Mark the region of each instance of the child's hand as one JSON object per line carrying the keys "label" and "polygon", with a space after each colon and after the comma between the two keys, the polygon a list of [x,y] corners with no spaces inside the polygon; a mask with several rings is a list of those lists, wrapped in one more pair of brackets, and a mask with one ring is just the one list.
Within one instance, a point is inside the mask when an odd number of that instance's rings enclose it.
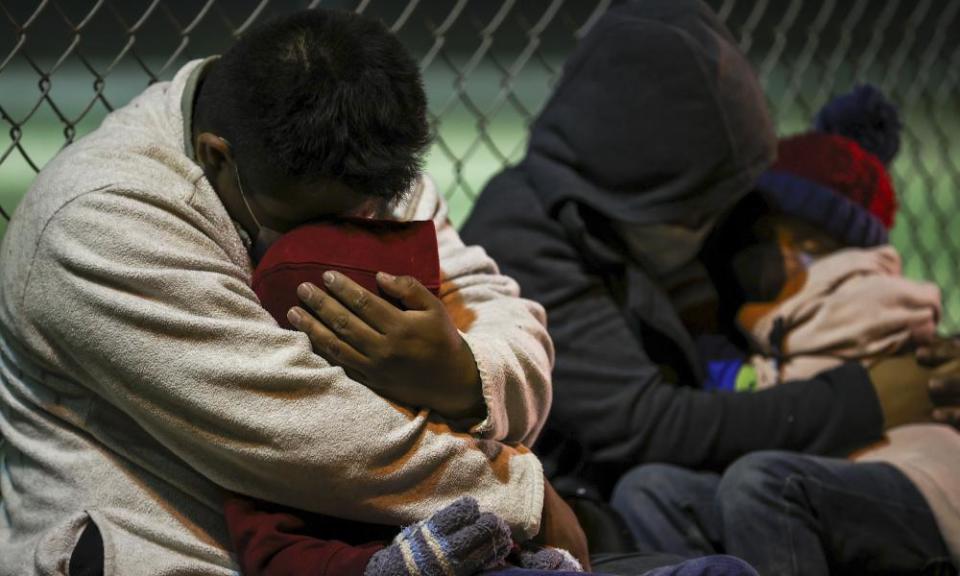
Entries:
{"label": "child's hand", "polygon": [[539,534],[533,539],[534,543],[568,551],[584,569],[590,570],[590,563],[587,538],[575,514],[568,504],[557,493],[548,480],[544,479],[544,490],[543,509]]}
{"label": "child's hand", "polygon": [[446,574],[452,576],[471,576],[481,570],[498,567],[510,551],[512,544],[509,529],[504,521],[491,513],[480,513],[478,503],[473,498],[463,497],[437,512],[429,519],[406,528],[396,537],[391,545],[376,553],[366,567],[365,576],[410,576],[436,574]]}
{"label": "child's hand", "polygon": [[522,568],[533,570],[544,571],[583,572],[583,567],[569,552],[563,549],[546,546],[538,546],[527,542],[521,549],[519,556],[519,563]]}
{"label": "child's hand", "polygon": [[297,292],[302,301],[313,310],[316,318],[299,307],[291,309],[288,318],[293,325],[309,336],[316,352],[333,364],[343,367],[350,376],[387,398],[415,407],[428,407],[451,419],[483,416],[484,408],[479,372],[472,352],[457,330],[442,303],[421,284],[411,277],[395,277],[382,273],[376,278],[383,292],[401,302],[407,309],[403,310],[366,290],[341,273],[327,271],[324,275],[324,282],[329,294],[310,284],[301,285]]}

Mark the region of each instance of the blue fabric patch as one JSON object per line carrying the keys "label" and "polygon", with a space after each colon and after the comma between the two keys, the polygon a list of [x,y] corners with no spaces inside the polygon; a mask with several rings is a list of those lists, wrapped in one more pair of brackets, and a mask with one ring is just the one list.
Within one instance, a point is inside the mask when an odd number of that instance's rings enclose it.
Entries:
{"label": "blue fabric patch", "polygon": [[730,359],[728,360],[713,360],[707,362],[707,378],[703,384],[703,388],[707,390],[719,390],[732,392],[736,390],[736,378],[744,361],[737,359]]}

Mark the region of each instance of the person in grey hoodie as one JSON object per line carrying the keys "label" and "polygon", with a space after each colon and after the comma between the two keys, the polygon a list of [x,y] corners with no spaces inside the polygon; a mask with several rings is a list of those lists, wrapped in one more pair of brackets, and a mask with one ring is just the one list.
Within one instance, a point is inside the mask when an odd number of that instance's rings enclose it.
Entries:
{"label": "person in grey hoodie", "polygon": [[[600,19],[567,62],[561,82],[532,127],[527,154],[517,166],[505,169],[486,185],[461,233],[465,240],[485,247],[504,273],[519,281],[523,295],[545,305],[555,346],[554,401],[545,430],[535,448],[559,491],[607,499],[624,476],[643,464],[653,463],[714,474],[755,451],[780,450],[791,463],[809,455],[839,456],[877,441],[905,412],[920,420],[932,415],[902,408],[929,401],[926,380],[875,381],[859,363],[848,363],[811,377],[752,394],[720,394],[703,389],[706,378],[699,336],[725,330],[735,336],[731,315],[739,306],[723,277],[730,252],[718,224],[752,203],[752,185],[774,159],[776,143],[765,101],[753,71],[716,15],[698,0],[638,0],[618,3]],[[640,475],[621,489],[621,508],[631,487],[670,507],[680,536],[697,532],[697,521],[682,505],[697,493]],[[682,553],[692,550],[681,544],[660,549]],[[892,495],[907,481],[894,478]]]}
{"label": "person in grey hoodie", "polygon": [[[153,84],[126,106],[109,114],[98,129],[66,148],[41,171],[13,215],[0,251],[0,434],[6,441],[0,466],[0,575],[65,574],[73,560],[107,574],[235,574],[238,568],[224,521],[224,499],[229,492],[344,519],[397,526],[416,523],[465,495],[504,520],[518,542],[538,535],[575,552],[582,535],[574,517],[545,481],[539,461],[529,450],[549,409],[552,354],[541,305],[519,298],[517,286],[479,249],[464,245],[446,217],[445,203],[419,167],[429,134],[420,70],[383,24],[356,14],[324,10],[300,12],[248,34],[222,57],[189,62],[168,82]],[[327,292],[305,285],[298,332],[285,330],[261,307],[250,285],[254,261],[275,236],[311,219],[377,213],[398,220],[426,220],[435,224],[444,281],[437,298],[408,278],[382,277],[380,288],[411,305],[372,326],[377,300],[341,275],[332,275]],[[77,560],[77,548],[94,552]]]}

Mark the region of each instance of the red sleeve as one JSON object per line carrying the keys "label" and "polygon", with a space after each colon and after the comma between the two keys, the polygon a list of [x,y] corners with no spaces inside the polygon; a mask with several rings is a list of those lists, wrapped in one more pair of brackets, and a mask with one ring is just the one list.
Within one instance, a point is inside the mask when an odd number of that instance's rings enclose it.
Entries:
{"label": "red sleeve", "polygon": [[225,513],[228,529],[242,572],[246,576],[363,576],[366,566],[373,555],[384,547],[382,543],[374,542],[355,546],[336,540],[327,540],[313,536],[308,522],[294,510],[272,505],[262,505],[256,500],[234,496],[225,501]]}

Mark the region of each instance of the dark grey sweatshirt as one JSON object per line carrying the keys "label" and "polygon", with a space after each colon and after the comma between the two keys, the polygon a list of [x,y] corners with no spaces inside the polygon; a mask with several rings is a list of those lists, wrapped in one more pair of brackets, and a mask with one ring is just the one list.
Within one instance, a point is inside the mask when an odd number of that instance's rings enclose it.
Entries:
{"label": "dark grey sweatshirt", "polygon": [[605,493],[623,470],[644,462],[663,462],[717,470],[747,452],[764,449],[784,449],[837,455],[880,437],[883,417],[865,370],[853,363],[808,381],[789,383],[758,393],[712,393],[700,389],[703,377],[694,344],[665,293],[612,237],[611,220],[639,226],[660,223],[698,224],[714,218],[741,200],[775,154],[775,138],[755,76],[728,33],[710,9],[697,0],[643,0],[615,4],[578,47],[566,65],[563,79],[533,127],[527,155],[518,166],[505,170],[487,184],[461,234],[466,242],[483,245],[505,273],[520,282],[523,296],[541,302],[548,311],[548,326],[557,350],[553,409],[538,449],[551,474],[573,476],[592,482]]}

